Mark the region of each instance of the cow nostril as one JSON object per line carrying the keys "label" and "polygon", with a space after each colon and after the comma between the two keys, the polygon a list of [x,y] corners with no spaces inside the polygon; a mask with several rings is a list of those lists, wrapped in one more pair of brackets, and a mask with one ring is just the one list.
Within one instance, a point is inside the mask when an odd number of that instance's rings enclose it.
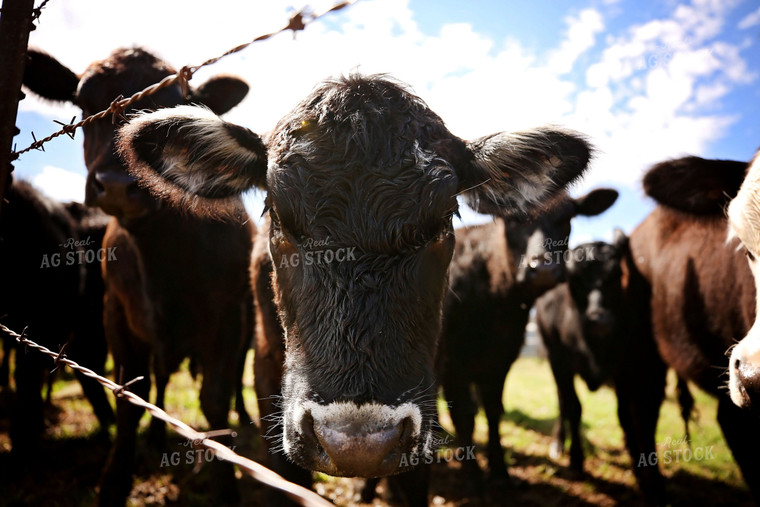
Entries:
{"label": "cow nostril", "polygon": [[304,438],[313,443],[317,446],[319,451],[323,451],[322,447],[318,438],[314,430],[314,420],[310,412],[306,412],[303,416],[300,423],[301,434],[302,434]]}
{"label": "cow nostril", "polygon": [[399,438],[399,442],[402,448],[407,448],[412,441],[414,429],[414,425],[413,421],[411,417],[405,417],[401,424],[401,434]]}
{"label": "cow nostril", "polygon": [[133,182],[129,184],[128,183],[126,190],[126,195],[129,197],[134,197],[138,195],[140,193],[141,189],[137,182]]}

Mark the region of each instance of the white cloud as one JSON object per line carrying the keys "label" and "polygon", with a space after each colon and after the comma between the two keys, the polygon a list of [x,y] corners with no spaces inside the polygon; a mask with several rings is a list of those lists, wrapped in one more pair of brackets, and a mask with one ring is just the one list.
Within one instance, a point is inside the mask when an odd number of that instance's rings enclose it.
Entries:
{"label": "white cloud", "polygon": [[756,10],[746,16],[738,23],[737,27],[743,30],[760,24],[760,6]]}
{"label": "white cloud", "polygon": [[737,120],[737,116],[721,113],[720,100],[737,87],[754,81],[758,74],[750,72],[740,53],[742,48],[717,39],[725,25],[727,16],[736,1],[696,0],[690,5],[677,5],[669,17],[650,20],[642,24],[629,27],[627,31],[608,40],[599,60],[590,65],[586,73],[587,89],[578,94],[572,119],[573,125],[591,134],[601,151],[592,171],[583,183],[585,188],[602,181],[612,181],[635,186],[643,171],[654,162],[687,154],[703,154],[710,145],[722,137]]}
{"label": "white cloud", "polygon": [[73,201],[84,202],[85,184],[86,178],[80,174],[69,171],[53,166],[45,166],[40,173],[31,179],[31,183],[37,188],[42,190],[45,194],[54,199],[64,202]]}
{"label": "white cloud", "polygon": [[571,70],[579,56],[591,48],[595,43],[596,35],[604,31],[604,24],[602,16],[599,12],[593,9],[585,9],[575,18],[570,16],[565,20],[568,25],[567,33],[559,48],[550,56],[549,67],[559,74],[565,74]]}

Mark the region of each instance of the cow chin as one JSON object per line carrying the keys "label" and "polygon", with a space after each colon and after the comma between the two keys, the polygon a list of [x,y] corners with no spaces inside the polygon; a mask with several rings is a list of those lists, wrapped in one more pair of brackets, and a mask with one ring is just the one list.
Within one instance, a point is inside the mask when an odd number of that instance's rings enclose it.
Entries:
{"label": "cow chin", "polygon": [[430,453],[431,421],[425,421],[418,406],[412,403],[404,403],[394,407],[374,402],[358,405],[352,402],[335,402],[325,405],[310,401],[300,401],[285,407],[283,448],[288,457],[302,467],[334,476],[371,478],[393,475],[408,470],[408,464],[422,461],[421,456]]}

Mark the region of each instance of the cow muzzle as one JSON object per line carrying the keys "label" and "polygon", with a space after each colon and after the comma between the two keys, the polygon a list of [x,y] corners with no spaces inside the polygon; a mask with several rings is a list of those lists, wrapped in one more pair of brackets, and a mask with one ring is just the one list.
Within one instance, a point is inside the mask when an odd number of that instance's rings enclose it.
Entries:
{"label": "cow muzzle", "polygon": [[731,354],[729,372],[729,390],[732,401],[738,406],[744,408],[750,408],[759,413],[760,413],[760,362],[752,360],[759,357],[749,357],[744,354],[740,343]]}
{"label": "cow muzzle", "polygon": [[138,218],[160,207],[159,202],[155,199],[144,189],[139,186],[137,180],[133,177],[121,166],[109,167],[92,170],[88,175],[86,190],[86,205],[99,207],[105,212],[111,215],[122,218]]}
{"label": "cow muzzle", "polygon": [[404,453],[408,458],[418,452],[421,430],[421,414],[419,408],[409,402],[396,407],[373,403],[358,406],[350,402],[337,402],[322,406],[313,402],[306,402],[293,411],[293,426],[295,431],[288,431],[288,423],[286,419],[285,450],[295,461],[306,468],[335,476],[358,477],[383,477],[401,472],[400,464]]}
{"label": "cow muzzle", "polygon": [[[565,277],[564,266],[556,264],[542,264],[533,262],[529,265],[524,275],[524,280],[527,285],[537,297],[564,281]],[[520,276],[517,281],[520,282]]]}

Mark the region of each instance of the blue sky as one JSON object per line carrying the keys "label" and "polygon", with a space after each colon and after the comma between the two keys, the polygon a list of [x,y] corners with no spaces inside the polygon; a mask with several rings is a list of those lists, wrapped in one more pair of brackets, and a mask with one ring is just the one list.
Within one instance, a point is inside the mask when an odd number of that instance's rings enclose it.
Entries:
{"label": "blue sky", "polygon": [[[750,160],[760,143],[760,6],[755,0],[683,0],[501,1],[364,0],[313,25],[294,39],[287,34],[254,46],[198,74],[191,83],[196,86],[215,73],[235,73],[251,83],[252,93],[226,117],[263,134],[322,78],[355,71],[389,73],[408,83],[442,116],[454,133],[468,139],[501,130],[517,130],[546,123],[567,125],[589,135],[599,152],[584,182],[571,191],[577,196],[597,186],[611,186],[622,192],[618,203],[602,217],[576,220],[572,242],[610,238],[614,226],[630,232],[653,207],[640,190],[641,173],[654,162],[683,155]],[[201,0],[161,1],[69,0],[49,3],[31,40],[78,72],[117,46],[143,44],[176,65],[195,64],[283,24],[296,2],[215,0],[213,12]],[[84,174],[80,135],[75,142],[62,137],[46,146],[46,152],[26,153],[17,163],[16,177],[29,179],[59,199],[82,199]],[[29,98],[21,102],[19,148],[31,142],[31,130],[40,138],[56,129],[53,118],[68,122],[78,112],[70,107],[59,107]],[[311,3],[318,12],[333,2],[318,0]],[[465,212],[466,223],[485,219]]]}

